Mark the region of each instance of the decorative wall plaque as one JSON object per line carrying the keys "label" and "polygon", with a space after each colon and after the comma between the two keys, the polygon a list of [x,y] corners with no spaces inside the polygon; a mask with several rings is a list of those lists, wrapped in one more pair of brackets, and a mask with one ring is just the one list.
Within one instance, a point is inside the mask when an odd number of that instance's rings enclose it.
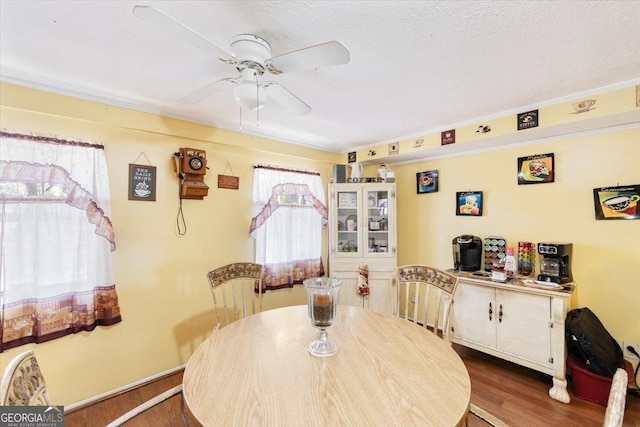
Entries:
{"label": "decorative wall plaque", "polygon": [[518,185],[529,184],[533,184],[554,182],[555,178],[554,153],[548,153],[518,158]]}
{"label": "decorative wall plaque", "polygon": [[621,186],[597,188],[593,190],[594,199],[595,215],[597,220],[628,219],[640,219],[640,209],[638,205],[640,201],[640,184]]}
{"label": "decorative wall plaque", "polygon": [[446,145],[455,143],[455,129],[445,131],[441,132],[441,145]]}
{"label": "decorative wall plaque", "polygon": [[538,119],[538,109],[523,113],[519,113],[517,116],[517,129],[518,131],[531,128],[538,127],[539,122]]}
{"label": "decorative wall plaque", "polygon": [[149,201],[156,201],[156,167],[147,165],[129,164],[128,200]]}
{"label": "decorative wall plaque", "polygon": [[233,171],[231,167],[228,161],[222,174],[218,175],[218,188],[228,189],[232,189],[239,190],[239,177],[233,175],[225,175],[227,168],[231,171],[231,174],[233,174]]}

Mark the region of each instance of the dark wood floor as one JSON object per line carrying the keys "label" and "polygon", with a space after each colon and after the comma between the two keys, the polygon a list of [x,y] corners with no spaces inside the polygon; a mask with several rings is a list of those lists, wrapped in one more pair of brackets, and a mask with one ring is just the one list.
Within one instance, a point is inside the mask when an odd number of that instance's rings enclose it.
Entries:
{"label": "dark wood floor", "polygon": [[[469,371],[472,384],[472,402],[498,417],[511,426],[542,427],[571,427],[602,426],[605,408],[597,404],[576,398],[570,390],[572,400],[570,404],[563,404],[548,397],[548,390],[552,385],[551,377],[464,347],[454,345],[454,349],[460,354]],[[131,408],[181,382],[183,376],[180,372],[146,386],[79,410],[65,414],[65,427],[85,426],[90,427],[103,426]],[[126,427],[178,427],[182,425],[180,416],[181,396],[175,396],[126,423]],[[640,427],[640,397],[627,396],[624,426],[633,426]],[[470,414],[469,427],[486,427],[486,422]],[[198,426],[197,422],[187,414],[189,425]]]}

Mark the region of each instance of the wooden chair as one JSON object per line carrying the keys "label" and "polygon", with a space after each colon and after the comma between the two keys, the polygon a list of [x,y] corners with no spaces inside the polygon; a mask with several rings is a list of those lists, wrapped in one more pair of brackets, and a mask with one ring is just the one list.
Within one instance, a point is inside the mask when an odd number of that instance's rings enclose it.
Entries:
{"label": "wooden chair", "polygon": [[626,398],[628,383],[628,375],[625,369],[620,368],[616,370],[613,378],[608,399],[603,426],[604,427],[619,427],[623,425],[623,421],[625,408]]}
{"label": "wooden chair", "polygon": [[[443,340],[450,343],[449,333],[450,329],[451,308],[459,279],[454,275],[444,271],[423,265],[406,265],[398,267],[397,308],[397,314],[401,317],[420,324],[438,335],[438,330],[442,331],[440,335]],[[509,427],[496,417],[474,404],[470,402],[470,412],[495,427]],[[468,425],[468,418],[464,423]]]}
{"label": "wooden chair", "polygon": [[[264,265],[248,262],[240,262],[226,265],[213,270],[207,273],[213,297],[217,324],[215,328],[220,328],[221,324],[220,317],[220,310],[224,315],[224,325],[252,314],[262,311],[262,280],[264,272]],[[250,299],[250,311],[247,310],[247,303]]]}
{"label": "wooden chair", "polygon": [[457,287],[458,281],[457,277],[447,272],[423,265],[406,265],[398,267],[397,304],[397,315],[406,319],[418,323],[437,334],[441,330],[441,336],[445,341],[450,342],[449,335],[449,320],[451,316],[451,306],[453,299],[453,295]]}
{"label": "wooden chair", "polygon": [[14,357],[7,366],[2,376],[0,383],[0,405],[5,406],[51,406],[52,404],[47,390],[45,381],[35,356],[32,350],[28,350]]}

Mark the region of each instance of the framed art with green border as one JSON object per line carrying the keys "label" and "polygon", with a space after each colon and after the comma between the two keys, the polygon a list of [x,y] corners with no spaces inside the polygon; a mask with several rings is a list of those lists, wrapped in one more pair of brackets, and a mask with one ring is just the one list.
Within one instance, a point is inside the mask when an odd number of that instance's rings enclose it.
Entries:
{"label": "framed art with green border", "polygon": [[549,153],[518,158],[518,185],[532,184],[536,184],[554,182],[555,178],[554,159],[554,153]]}

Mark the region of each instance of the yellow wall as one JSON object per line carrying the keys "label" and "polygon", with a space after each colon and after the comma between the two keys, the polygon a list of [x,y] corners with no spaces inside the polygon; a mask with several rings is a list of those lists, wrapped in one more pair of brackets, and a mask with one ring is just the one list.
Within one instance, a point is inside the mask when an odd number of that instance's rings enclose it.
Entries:
{"label": "yellow wall", "polygon": [[[461,234],[472,234],[483,238],[498,235],[517,245],[517,241],[548,242],[573,242],[572,274],[578,286],[572,299],[572,308],[587,306],[595,312],[608,330],[619,341],[640,342],[640,294],[638,275],[640,263],[640,220],[595,221],[592,189],[608,186],[640,184],[640,128],[562,140],[394,167],[397,182],[398,224],[398,264],[422,263],[446,269],[453,267],[451,240]],[[556,173],[555,182],[535,185],[517,185],[517,157],[554,152]],[[455,216],[456,191],[482,190],[485,203],[482,217]],[[439,175],[439,192],[416,195],[416,173],[437,168]]]}
{"label": "yellow wall", "polygon": [[[206,271],[228,262],[254,259],[253,240],[248,236],[253,166],[258,163],[275,164],[318,170],[328,184],[333,163],[343,162],[344,156],[233,132],[2,83],[0,94],[0,127],[98,141],[104,143],[111,181],[112,215],[118,247],[113,254],[115,276],[123,317],[120,324],[34,346],[56,404],[73,404],[183,364],[214,324],[208,285],[205,276]],[[572,306],[590,306],[617,339],[640,342],[640,293],[637,288],[637,267],[640,263],[640,221],[598,221],[594,220],[592,188],[622,184],[640,184],[640,128],[629,129],[392,167],[396,175],[398,202],[398,264],[417,262],[445,268],[452,267],[451,239],[465,232],[483,237],[499,234],[511,241],[566,241],[574,243],[573,272],[578,285]],[[203,201],[185,200],[183,206],[188,229],[187,236],[177,236],[176,219],[179,205],[177,184],[168,159],[180,146],[207,149],[210,169],[206,178],[211,191]],[[557,174],[555,183],[524,186],[516,185],[516,157],[549,152],[555,153]],[[144,163],[143,152],[158,169],[157,202],[127,201],[128,163]],[[486,197],[483,217],[455,217],[455,191],[482,190]],[[437,193],[416,195],[415,173],[438,168],[441,186]],[[265,308],[305,302],[300,287],[293,290],[268,292]],[[227,161],[240,178],[239,191],[215,188],[217,175],[223,173]],[[24,346],[0,354],[0,370],[16,354],[30,347]],[[375,167],[369,166],[364,175],[375,176]]]}
{"label": "yellow wall", "polygon": [[[259,163],[274,164],[320,171],[325,184],[339,155],[237,133],[6,84],[1,84],[1,128],[96,141],[104,143],[109,172],[113,219],[117,248],[113,253],[114,271],[123,321],[111,327],[97,329],[91,333],[81,333],[43,344],[19,347],[0,354],[0,371],[17,354],[31,347],[35,350],[55,404],[73,404],[183,364],[215,323],[206,272],[231,261],[254,261],[254,240],[248,235],[251,213],[253,166]],[[181,147],[199,148],[207,151],[209,170],[205,179],[210,188],[208,196],[203,200],[183,200],[183,210],[188,229],[185,236],[177,235],[176,220],[179,206],[178,181],[171,168],[170,155]],[[128,201],[128,164],[146,162],[143,152],[157,170],[156,202]],[[270,291],[266,294],[265,308],[305,303],[304,291],[297,287],[293,290]],[[239,190],[217,189],[217,174],[223,174],[227,161],[240,179]]]}

